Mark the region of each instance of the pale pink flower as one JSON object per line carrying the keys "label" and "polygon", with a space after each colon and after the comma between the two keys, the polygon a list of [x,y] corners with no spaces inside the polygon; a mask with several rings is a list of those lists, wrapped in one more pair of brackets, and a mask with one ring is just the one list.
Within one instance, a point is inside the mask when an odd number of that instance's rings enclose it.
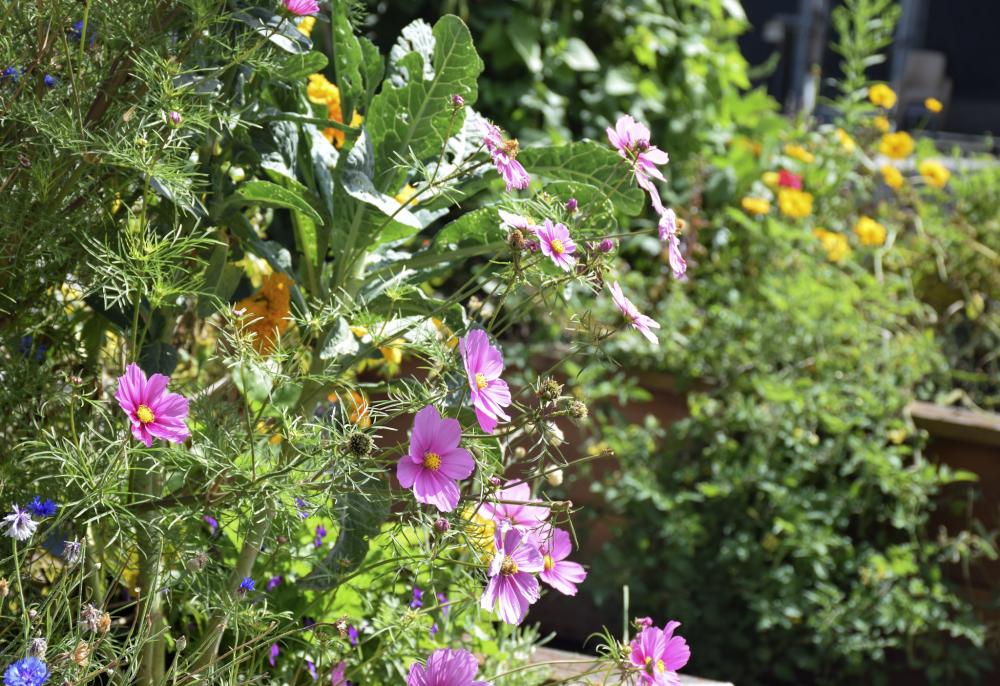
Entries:
{"label": "pale pink flower", "polygon": [[619,284],[616,282],[609,287],[615,304],[630,324],[652,343],[658,346],[658,337],[650,330],[653,328],[659,329],[660,325],[651,318],[640,313],[633,303],[626,297],[625,297]]}
{"label": "pale pink flower", "polygon": [[583,582],[587,574],[582,565],[566,559],[572,551],[572,546],[569,533],[561,528],[553,528],[539,535],[540,547],[540,552],[543,556],[543,570],[539,575],[542,581],[563,594],[572,596],[577,594],[577,584]]}
{"label": "pale pink flower", "polygon": [[506,190],[509,192],[515,189],[526,189],[530,183],[530,177],[522,165],[515,160],[519,150],[519,145],[517,139],[504,139],[500,128],[484,119],[480,124],[484,139],[484,143],[498,172],[506,183]]}
{"label": "pale pink flower", "polygon": [[[527,482],[515,483],[496,492],[495,497],[496,502],[487,502],[482,505],[479,511],[481,515],[496,522],[497,526],[509,525],[527,531],[538,529],[550,514],[550,510],[538,501],[532,499],[530,486]],[[537,501],[538,505],[530,504]]]}
{"label": "pale pink flower", "polygon": [[459,446],[461,439],[461,426],[457,420],[450,418],[442,418],[434,406],[428,405],[416,414],[410,440],[409,454],[400,458],[397,464],[397,477],[404,488],[412,488],[417,502],[434,505],[439,511],[450,512],[457,506],[460,494],[456,481],[470,477],[476,464],[467,451]]}
{"label": "pale pink flower", "polygon": [[576,246],[570,237],[567,227],[560,223],[553,224],[552,220],[546,219],[543,226],[537,229],[536,233],[538,237],[542,253],[547,256],[559,267],[567,272],[572,270],[577,260],[572,255],[576,250]]}
{"label": "pale pink flower", "polygon": [[606,131],[609,140],[623,158],[630,162],[638,185],[649,193],[654,207],[659,214],[663,209],[658,192],[651,179],[665,180],[657,166],[669,163],[668,153],[650,145],[650,131],[646,126],[636,121],[629,115],[624,115],[617,120],[614,128],[608,127]]}
{"label": "pale pink flower", "polygon": [[515,214],[499,208],[498,212],[501,218],[501,226],[507,230],[518,229],[524,231],[536,232],[539,227],[531,223],[529,219],[520,215]]}
{"label": "pale pink flower", "polygon": [[489,682],[474,680],[478,669],[478,661],[471,653],[463,649],[439,649],[432,652],[426,660],[426,666],[416,663],[411,666],[406,679],[407,686],[492,686]]}
{"label": "pale pink flower", "polygon": [[674,210],[667,208],[661,214],[658,226],[660,241],[667,241],[669,263],[675,278],[681,278],[686,272],[687,265],[680,248],[677,220]]}
{"label": "pale pink flower", "polygon": [[673,635],[674,630],[681,625],[678,621],[669,621],[663,630],[655,626],[646,628],[633,639],[630,645],[631,649],[629,658],[632,664],[638,668],[642,683],[648,686],[680,686],[680,678],[677,672],[686,665],[690,657],[690,650],[684,638]]}
{"label": "pale pink flower", "polygon": [[320,8],[316,0],[283,0],[284,8],[293,15],[298,16],[314,15],[320,12]]}
{"label": "pale pink flower", "polygon": [[499,350],[491,345],[487,334],[481,329],[476,329],[460,340],[459,347],[467,374],[473,403],[478,421],[483,431],[492,434],[499,421],[510,421],[510,417],[502,409],[511,405],[511,396],[507,383],[500,377],[504,368],[503,359]]}
{"label": "pale pink flower", "polygon": [[499,527],[495,533],[495,542],[496,550],[489,569],[490,579],[481,599],[481,607],[486,610],[497,608],[497,613],[501,620],[509,624],[519,624],[524,618],[530,605],[538,600],[540,593],[539,583],[533,574],[543,571],[544,565],[543,559],[532,539],[515,528]]}
{"label": "pale pink flower", "polygon": [[188,413],[188,400],[183,396],[165,391],[170,378],[161,374],[154,374],[147,379],[146,375],[138,365],[132,363],[127,368],[125,374],[118,379],[119,383],[115,396],[120,406],[128,415],[131,422],[131,431],[135,438],[150,448],[154,437],[176,443],[184,442],[191,434],[184,422]]}

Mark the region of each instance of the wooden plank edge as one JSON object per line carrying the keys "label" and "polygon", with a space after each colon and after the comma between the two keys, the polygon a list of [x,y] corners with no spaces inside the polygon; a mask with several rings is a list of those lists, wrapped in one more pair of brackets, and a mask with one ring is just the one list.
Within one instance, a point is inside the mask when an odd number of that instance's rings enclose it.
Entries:
{"label": "wooden plank edge", "polygon": [[918,426],[925,429],[933,436],[938,436],[985,445],[1000,446],[1000,414],[966,409],[957,407],[945,406],[923,401],[912,401],[905,410]]}
{"label": "wooden plank edge", "polygon": [[[555,678],[561,680],[565,680],[566,686],[575,686],[595,684],[617,684],[621,683],[612,670],[610,679],[605,680],[606,670],[577,681],[570,680],[576,675],[583,674],[595,666],[598,662],[594,656],[542,647],[535,650],[531,658],[532,664],[555,662],[550,667]],[[732,682],[718,682],[680,673],[681,686],[733,686]]]}

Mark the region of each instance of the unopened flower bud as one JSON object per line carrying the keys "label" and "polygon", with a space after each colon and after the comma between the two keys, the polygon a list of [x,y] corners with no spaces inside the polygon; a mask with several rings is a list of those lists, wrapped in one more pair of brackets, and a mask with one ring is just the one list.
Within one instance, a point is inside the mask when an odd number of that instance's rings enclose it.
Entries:
{"label": "unopened flower bud", "polygon": [[8,581],[4,578],[0,578],[0,598],[4,598],[8,596],[9,592],[9,585]]}
{"label": "unopened flower bud", "polygon": [[434,523],[434,527],[437,532],[442,534],[448,532],[450,528],[450,523],[447,519],[443,518],[438,518]]}
{"label": "unopened flower bud", "polygon": [[546,480],[549,485],[555,487],[561,486],[563,482],[564,476],[562,469],[556,469],[546,474]]}
{"label": "unopened flower bud", "polygon": [[567,212],[572,213],[576,212],[578,208],[578,201],[574,198],[570,198],[565,204],[565,208]]}
{"label": "unopened flower bud", "polygon": [[491,485],[495,486],[499,486],[502,484],[502,480],[498,477],[494,476],[490,477],[489,481]]}
{"label": "unopened flower bud", "polygon": [[608,253],[614,250],[615,244],[613,240],[609,238],[605,238],[598,244],[598,249],[603,253]]}
{"label": "unopened flower bud", "polygon": [[68,541],[65,541],[62,556],[67,565],[71,566],[75,564],[80,560],[81,548],[81,542],[76,539]]}
{"label": "unopened flower bud", "polygon": [[186,636],[182,635],[176,640],[175,645],[177,653],[183,652],[187,645],[187,640]]}
{"label": "unopened flower bud", "polygon": [[168,118],[169,122],[173,127],[177,127],[181,124],[183,119],[181,114],[177,111],[169,111]]}
{"label": "unopened flower bud", "polygon": [[451,98],[452,105],[455,109],[459,109],[464,107],[465,103],[464,98],[458,94],[454,94]]}
{"label": "unopened flower bud", "polygon": [[512,250],[520,252],[526,248],[526,242],[523,233],[518,229],[513,229],[508,236],[508,244]]}
{"label": "unopened flower bud", "polygon": [[38,614],[37,610],[33,608],[29,610],[28,614],[29,620],[33,621],[37,618]]}
{"label": "unopened flower bud", "polygon": [[641,631],[651,627],[653,624],[653,620],[648,616],[646,617],[636,618],[633,620],[635,627]]}
{"label": "unopened flower bud", "polygon": [[233,165],[229,169],[228,174],[233,183],[239,183],[246,179],[246,175],[245,171],[242,167]]}
{"label": "unopened flower bud", "polygon": [[589,411],[585,403],[575,400],[570,403],[569,410],[570,415],[575,419],[581,420],[587,418]]}
{"label": "unopened flower bud", "polygon": [[543,432],[544,439],[553,447],[557,447],[561,445],[565,442],[564,434],[560,427],[552,422],[550,422],[545,425]]}
{"label": "unopened flower bud", "polygon": [[352,455],[359,458],[367,456],[371,454],[374,448],[374,440],[368,433],[358,432],[351,435],[349,441],[349,450]]}
{"label": "unopened flower bud", "polygon": [[547,401],[553,401],[559,398],[564,387],[553,379],[549,378],[542,383],[538,393],[539,397]]}
{"label": "unopened flower bud", "polygon": [[525,448],[521,446],[517,446],[514,451],[514,457],[518,460],[522,460],[526,457],[527,453]]}
{"label": "unopened flower bud", "polygon": [[29,645],[28,651],[28,655],[40,660],[44,660],[48,645],[46,639],[42,637],[37,637],[32,639]]}

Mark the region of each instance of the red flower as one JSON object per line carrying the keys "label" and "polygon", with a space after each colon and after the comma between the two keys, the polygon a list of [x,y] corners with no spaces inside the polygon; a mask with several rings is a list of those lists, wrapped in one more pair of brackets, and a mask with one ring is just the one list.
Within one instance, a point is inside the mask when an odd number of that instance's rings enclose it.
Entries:
{"label": "red flower", "polygon": [[779,186],[793,188],[799,190],[802,188],[802,176],[785,170],[781,170],[779,173],[778,182]]}

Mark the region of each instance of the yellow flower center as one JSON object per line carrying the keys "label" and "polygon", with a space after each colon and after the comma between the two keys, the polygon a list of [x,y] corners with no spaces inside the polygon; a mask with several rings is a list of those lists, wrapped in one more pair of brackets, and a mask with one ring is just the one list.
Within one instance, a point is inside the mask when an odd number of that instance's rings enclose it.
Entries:
{"label": "yellow flower center", "polygon": [[504,146],[504,151],[510,159],[515,159],[519,151],[519,143],[517,139],[511,139],[505,141]]}
{"label": "yellow flower center", "polygon": [[423,466],[427,469],[434,471],[437,471],[441,465],[441,458],[437,453],[431,452],[427,452],[424,456]]}
{"label": "yellow flower center", "polygon": [[518,573],[518,567],[516,562],[510,555],[505,555],[502,562],[500,572],[504,575],[512,575]]}
{"label": "yellow flower center", "polygon": [[140,404],[136,411],[136,415],[142,424],[148,424],[155,421],[155,416],[152,410],[146,404]]}
{"label": "yellow flower center", "polygon": [[654,674],[654,670],[663,673],[665,670],[665,662],[661,659],[656,660],[654,665],[654,659],[648,655],[645,659],[645,668],[650,674]]}
{"label": "yellow flower center", "polygon": [[561,240],[557,239],[551,240],[551,246],[552,252],[557,255],[561,255],[565,252],[565,248]]}
{"label": "yellow flower center", "polygon": [[476,385],[479,390],[485,389],[488,385],[488,381],[483,373],[475,373],[475,379]]}
{"label": "yellow flower center", "polygon": [[555,565],[554,561],[550,555],[545,555],[543,559],[544,567],[544,571],[551,571]]}

